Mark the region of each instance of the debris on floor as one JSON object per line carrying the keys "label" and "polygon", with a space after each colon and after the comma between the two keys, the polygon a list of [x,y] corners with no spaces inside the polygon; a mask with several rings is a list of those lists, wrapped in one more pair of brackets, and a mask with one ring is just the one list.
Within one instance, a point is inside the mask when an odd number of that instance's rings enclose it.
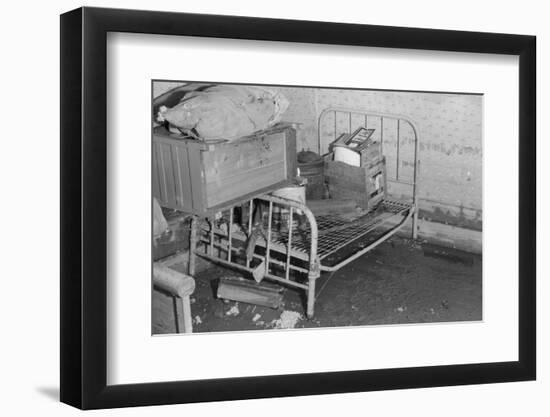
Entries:
{"label": "debris on floor", "polygon": [[238,305],[237,303],[231,307],[226,313],[227,316],[235,316],[239,315],[240,311],[238,307]]}
{"label": "debris on floor", "polygon": [[303,315],[301,313],[294,311],[284,310],[281,314],[280,318],[272,321],[271,323],[273,328],[280,329],[288,329],[295,328],[298,322],[303,319]]}
{"label": "debris on floor", "polygon": [[252,272],[253,277],[256,282],[259,283],[262,281],[265,275],[266,268],[265,266],[265,262],[263,259],[262,262],[256,266]]}
{"label": "debris on floor", "polygon": [[194,321],[194,323],[198,325],[201,324],[202,324],[202,320],[201,320],[200,316],[196,315],[193,321]]}
{"label": "debris on floor", "polygon": [[[282,289],[283,301],[278,309],[241,301],[216,298],[220,281],[228,277],[238,280],[239,275],[233,271],[216,265],[197,273],[195,294],[191,297],[196,301],[191,305],[194,321],[199,315],[201,323],[193,330],[198,333],[256,330],[261,331],[277,328],[309,328],[462,321],[482,320],[482,256],[470,255],[474,263],[457,262],[448,256],[426,256],[425,251],[411,248],[413,241],[399,237],[393,237],[366,256],[362,257],[333,274],[323,273],[318,281],[318,290],[314,319],[305,320],[305,300],[302,292],[291,288]],[[155,290],[153,298],[153,333],[158,334],[168,334],[177,332],[177,323],[174,313],[174,298]],[[240,279],[245,280],[255,288],[257,284],[248,273]],[[225,315],[238,302],[239,315]],[[280,289],[281,287],[264,278],[260,286],[271,284]],[[440,253],[451,253],[450,248],[435,248]],[[425,242],[419,241],[423,248],[429,245]],[[183,266],[179,267],[182,272],[186,272]]]}

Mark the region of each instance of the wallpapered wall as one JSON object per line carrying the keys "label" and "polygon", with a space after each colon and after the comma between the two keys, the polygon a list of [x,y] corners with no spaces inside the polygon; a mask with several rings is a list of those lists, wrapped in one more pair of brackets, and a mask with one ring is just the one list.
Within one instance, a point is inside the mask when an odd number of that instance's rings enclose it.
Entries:
{"label": "wallpapered wall", "polygon": [[[341,107],[404,115],[415,121],[420,135],[419,155],[421,162],[419,181],[420,217],[431,220],[477,230],[482,229],[482,95],[469,95],[358,90],[322,89],[283,87],[269,87],[283,93],[291,104],[282,119],[300,124],[298,135],[298,149],[310,149],[318,152],[318,119],[323,109],[330,107]],[[404,123],[400,123],[400,151],[399,168],[396,160],[397,140],[397,125],[386,118],[382,127],[379,119],[369,118],[366,126],[375,129],[375,136],[379,138],[382,132],[389,179],[394,178],[398,168],[400,180],[412,179],[414,154],[412,129]],[[364,117],[349,117],[344,113],[330,114],[321,121],[321,144],[323,152],[334,138],[334,127],[336,124],[336,135],[365,124]],[[173,82],[156,82],[153,87],[154,97],[181,84]],[[390,193],[400,196],[408,193],[407,187],[390,187]]]}
{"label": "wallpapered wall", "polygon": [[[317,119],[322,110],[329,107],[339,107],[355,109],[365,109],[376,112],[397,114],[409,117],[415,122],[420,134],[419,156],[421,161],[419,182],[421,217],[445,223],[481,230],[482,222],[482,95],[470,95],[327,89],[295,89],[281,88],[282,92],[296,105],[289,107],[285,119],[304,123],[300,146],[317,151]],[[388,177],[395,176],[396,170],[397,126],[385,118],[383,127],[377,118],[367,119],[367,127],[374,128],[376,138],[383,131],[384,152],[387,160]],[[414,151],[412,130],[405,124],[400,124],[400,150],[399,179],[412,179],[413,171]],[[334,114],[328,114],[321,124],[321,137],[322,151],[334,138]],[[336,134],[349,131],[350,120],[347,114],[336,113]],[[351,117],[351,130],[365,123],[363,118]],[[402,190],[394,187],[394,194],[402,194]]]}

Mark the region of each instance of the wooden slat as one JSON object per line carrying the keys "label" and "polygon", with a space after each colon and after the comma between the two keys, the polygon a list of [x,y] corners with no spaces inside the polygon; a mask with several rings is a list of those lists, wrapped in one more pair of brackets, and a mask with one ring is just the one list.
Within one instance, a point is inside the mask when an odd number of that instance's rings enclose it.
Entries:
{"label": "wooden slat", "polygon": [[160,175],[159,164],[157,152],[157,144],[153,142],[152,153],[152,183],[153,197],[157,198],[157,199],[162,206],[164,202],[161,191],[159,175]]}
{"label": "wooden slat", "polygon": [[204,182],[202,172],[202,153],[199,149],[189,148],[188,151],[188,158],[189,174],[191,189],[191,199],[193,212],[199,212],[205,209],[204,192],[203,194]]}
{"label": "wooden slat", "polygon": [[207,203],[208,207],[212,207],[225,201],[245,195],[273,184],[278,183],[286,178],[285,167],[284,160],[267,166],[263,166],[226,178],[221,179],[218,181],[206,183],[207,197]]}
{"label": "wooden slat", "polygon": [[187,147],[173,146],[173,152],[174,157],[173,160],[176,176],[176,204],[180,207],[184,209],[184,211],[190,211],[192,208],[192,200],[188,197],[192,195],[191,186],[191,179],[189,173],[188,151]]}
{"label": "wooden slat", "polygon": [[297,157],[296,134],[296,130],[292,129],[288,129],[286,132],[285,144],[286,143],[285,155],[284,159],[286,166],[287,179],[291,180],[294,179],[297,173]]}
{"label": "wooden slat", "polygon": [[175,195],[175,181],[174,172],[172,164],[172,157],[171,146],[167,144],[160,144],[158,151],[159,155],[160,166],[162,167],[162,175],[160,176],[161,182],[161,187],[164,193],[164,200],[168,203],[166,204],[175,205],[176,204]]}

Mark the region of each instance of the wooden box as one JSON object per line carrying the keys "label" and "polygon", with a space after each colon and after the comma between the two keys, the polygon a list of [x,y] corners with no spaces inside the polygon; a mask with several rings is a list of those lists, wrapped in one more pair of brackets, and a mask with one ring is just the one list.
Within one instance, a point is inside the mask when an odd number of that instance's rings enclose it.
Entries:
{"label": "wooden box", "polygon": [[224,141],[208,142],[185,138],[169,132],[163,127],[155,128],[153,132],[153,164],[152,168],[153,196],[157,198],[161,206],[199,215],[208,215],[246,200],[259,194],[269,192],[287,185],[296,175],[296,132],[292,126],[282,125],[260,133],[228,142]]}
{"label": "wooden box", "polygon": [[385,158],[381,157],[377,161],[362,167],[352,166],[339,161],[327,161],[325,167],[325,177],[327,181],[329,192],[331,198],[343,200],[350,199],[354,200],[359,206],[365,209],[372,209],[387,195],[387,188]]}

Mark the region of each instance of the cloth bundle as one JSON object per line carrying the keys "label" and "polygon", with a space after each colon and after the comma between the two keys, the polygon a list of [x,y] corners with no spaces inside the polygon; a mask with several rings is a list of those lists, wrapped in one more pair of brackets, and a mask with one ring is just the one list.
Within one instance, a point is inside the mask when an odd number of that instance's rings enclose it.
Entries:
{"label": "cloth bundle", "polygon": [[289,101],[281,94],[261,87],[253,86],[227,85],[215,85],[186,93],[176,106],[169,108],[164,106],[160,107],[157,117],[158,122],[167,122],[184,133],[204,140],[223,139],[230,140],[245,136],[272,126],[281,120],[281,115],[288,109]]}

